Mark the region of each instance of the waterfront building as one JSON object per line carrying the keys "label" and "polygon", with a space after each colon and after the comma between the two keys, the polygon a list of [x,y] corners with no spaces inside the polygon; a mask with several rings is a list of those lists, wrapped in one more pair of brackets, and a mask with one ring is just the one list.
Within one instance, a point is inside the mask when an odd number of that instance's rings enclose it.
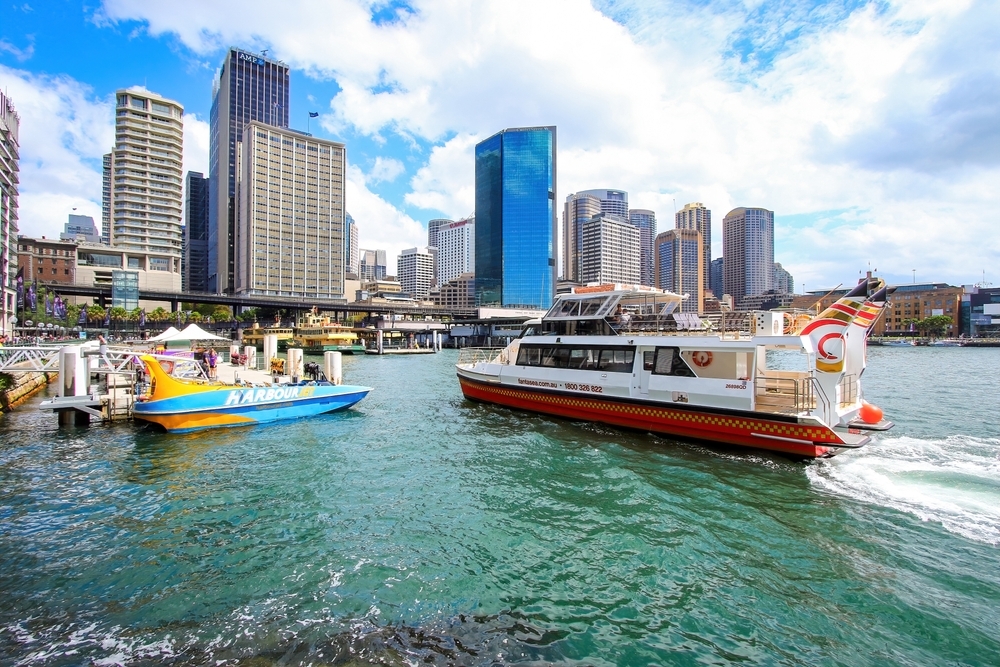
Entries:
{"label": "waterfront building", "polygon": [[593,189],[570,194],[566,199],[563,212],[563,277],[568,280],[582,281],[581,255],[582,251],[582,225],[601,213],[613,216],[620,220],[629,220],[628,195],[623,190]]}
{"label": "waterfront building", "polygon": [[385,250],[362,250],[360,252],[359,275],[362,281],[378,281],[386,279],[387,275],[387,254]]}
{"label": "waterfront building", "polygon": [[445,282],[441,286],[435,301],[436,305],[454,309],[463,309],[475,307],[475,274],[471,272],[466,272]]}
{"label": "waterfront building", "polygon": [[75,238],[65,239],[51,239],[20,236],[17,240],[17,268],[21,271],[26,285],[36,279],[39,283],[72,285],[76,283],[76,260],[78,243]]}
{"label": "waterfront building", "polygon": [[104,155],[102,161],[102,208],[101,231],[102,243],[110,245],[111,241],[112,227],[112,220],[113,216],[112,211],[113,185],[114,163],[114,151]]}
{"label": "waterfront building", "polygon": [[475,150],[475,249],[477,302],[481,305],[545,308],[551,305],[557,276],[557,220],[555,202],[557,175],[557,138],[555,126],[505,129],[477,144]]}
{"label": "waterfront building", "polygon": [[723,285],[724,265],[724,261],[722,256],[711,261],[710,266],[710,278],[709,282],[712,292],[716,299],[721,300],[724,293]]}
{"label": "waterfront building", "polygon": [[177,277],[173,274],[162,270],[165,260],[173,255],[169,251],[157,250],[135,250],[101,244],[76,243],[75,276],[74,284],[91,287],[113,287],[115,274],[131,273],[139,289],[163,292],[177,292]]}
{"label": "waterfront building", "polygon": [[12,331],[14,323],[10,320],[17,315],[16,295],[18,212],[19,156],[19,128],[20,120],[12,101],[0,90],[0,335],[7,335]]}
{"label": "waterfront building", "polygon": [[404,292],[415,299],[423,300],[428,298],[433,282],[434,257],[429,247],[405,249],[397,258],[397,276]]}
{"label": "waterfront building", "polygon": [[702,270],[705,281],[702,291],[707,291],[712,287],[711,280],[711,211],[700,202],[695,202],[687,204],[675,214],[675,228],[680,229],[694,229],[701,232],[702,238],[703,265]]}
{"label": "waterfront building", "polygon": [[738,307],[743,296],[767,293],[773,289],[774,263],[774,215],[772,211],[760,208],[739,207],[729,212],[723,220],[723,250],[724,268],[723,283],[724,293],[732,296]]}
{"label": "waterfront building", "polygon": [[109,169],[110,189],[109,206],[110,214],[109,243],[125,250],[144,253],[156,263],[155,269],[170,277],[171,291],[179,291],[181,287],[181,265],[183,241],[182,157],[183,153],[183,105],[140,87],[133,87],[116,91],[116,141],[111,160],[105,161]]}
{"label": "waterfront building", "polygon": [[209,292],[232,293],[234,289],[236,222],[237,212],[236,187],[238,163],[238,146],[243,137],[246,124],[255,121],[282,128],[288,128],[289,106],[289,68],[284,63],[237,48],[229,48],[218,76],[213,82],[213,97],[210,116],[209,177],[210,218],[209,229]]}
{"label": "waterfront building", "polygon": [[[359,276],[359,261],[360,256],[359,241],[359,232],[358,227],[354,219],[349,213],[345,213],[345,231],[344,235],[345,245],[345,272],[354,276]],[[351,293],[348,289],[347,294]]]}
{"label": "waterfront building", "polygon": [[655,262],[654,243],[656,235],[656,219],[654,211],[643,209],[629,209],[629,221],[640,230],[640,284],[647,286],[653,286],[655,279]]}
{"label": "waterfront building", "polygon": [[961,304],[961,334],[970,337],[981,337],[1000,338],[1000,288],[989,287],[983,284],[965,286]]}
{"label": "waterfront building", "polygon": [[736,310],[743,311],[770,310],[780,308],[790,308],[797,298],[797,296],[791,293],[780,293],[776,290],[762,294],[744,296]]}
{"label": "waterfront building", "polygon": [[676,228],[657,235],[655,242],[656,262],[655,267],[656,283],[655,287],[689,297],[680,304],[680,311],[697,313],[704,312],[704,281],[703,242],[701,232],[696,229]]}
{"label": "waterfront building", "polygon": [[102,239],[100,231],[98,230],[94,220],[91,216],[69,214],[67,223],[64,226],[64,230],[60,235],[60,240],[65,240],[74,241],[78,240],[90,243],[101,243]]}
{"label": "waterfront building", "polygon": [[616,215],[600,213],[582,225],[581,281],[585,283],[617,283],[633,285],[639,283],[640,273],[640,232],[638,228]]}
{"label": "waterfront building", "polygon": [[235,291],[239,293],[324,299],[344,299],[344,178],[346,163],[346,149],[343,143],[315,138],[307,134],[254,121],[246,123],[240,149],[241,171],[238,186],[239,209],[235,241]]}
{"label": "waterfront building", "polygon": [[428,222],[428,247],[439,247],[439,229],[443,226],[452,223],[453,221],[449,219],[433,219]]}
{"label": "waterfront building", "polygon": [[794,285],[794,280],[791,274],[783,268],[781,264],[776,262],[774,265],[773,289],[775,293],[784,294],[793,294],[795,290]]}
{"label": "waterfront building", "polygon": [[443,285],[449,281],[463,274],[475,272],[475,217],[466,219],[450,222],[440,225],[437,234],[436,277],[439,285]]}
{"label": "waterfront building", "polygon": [[208,292],[208,264],[209,248],[208,244],[209,228],[209,179],[204,177],[202,173],[190,171],[186,174],[184,239],[185,243],[183,287],[184,292]]}

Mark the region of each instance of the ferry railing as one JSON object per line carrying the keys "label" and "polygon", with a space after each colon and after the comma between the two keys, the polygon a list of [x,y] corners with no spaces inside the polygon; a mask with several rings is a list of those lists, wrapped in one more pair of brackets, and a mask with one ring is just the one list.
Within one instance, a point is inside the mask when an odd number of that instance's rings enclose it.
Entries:
{"label": "ferry railing", "polygon": [[842,378],[839,384],[839,392],[840,398],[839,402],[841,408],[856,404],[858,399],[858,379],[856,375],[852,374],[845,374]]}
{"label": "ferry railing", "polygon": [[461,348],[459,354],[458,365],[472,365],[483,362],[490,363],[496,363],[506,365],[510,363],[510,353],[508,348],[489,348],[468,347]]}
{"label": "ferry railing", "polygon": [[755,378],[755,402],[758,410],[793,411],[797,413],[812,410],[816,405],[812,384],[809,377],[796,378],[792,377],[778,377],[759,375]]}
{"label": "ferry railing", "polygon": [[817,398],[817,406],[821,407],[822,413],[821,417],[823,421],[829,424],[835,423],[835,416],[831,406],[831,402],[819,382],[815,377],[810,377],[810,384],[811,390]]}

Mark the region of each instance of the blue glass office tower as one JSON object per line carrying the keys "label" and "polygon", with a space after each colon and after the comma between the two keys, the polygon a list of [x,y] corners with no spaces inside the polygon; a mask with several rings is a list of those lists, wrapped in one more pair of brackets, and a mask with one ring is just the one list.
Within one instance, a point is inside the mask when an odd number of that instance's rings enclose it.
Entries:
{"label": "blue glass office tower", "polygon": [[480,306],[548,308],[552,302],[557,275],[555,240],[557,236],[555,197],[556,169],[556,126],[506,129],[477,144],[475,152],[476,280],[476,299]]}

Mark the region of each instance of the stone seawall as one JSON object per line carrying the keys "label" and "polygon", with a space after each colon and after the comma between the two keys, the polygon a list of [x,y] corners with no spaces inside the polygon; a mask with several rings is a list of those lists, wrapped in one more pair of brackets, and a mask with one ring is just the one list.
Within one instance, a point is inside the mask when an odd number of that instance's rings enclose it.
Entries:
{"label": "stone seawall", "polygon": [[10,379],[10,383],[7,389],[0,393],[0,410],[7,412],[12,410],[28,399],[50,383],[58,379],[58,373],[12,373],[7,375]]}

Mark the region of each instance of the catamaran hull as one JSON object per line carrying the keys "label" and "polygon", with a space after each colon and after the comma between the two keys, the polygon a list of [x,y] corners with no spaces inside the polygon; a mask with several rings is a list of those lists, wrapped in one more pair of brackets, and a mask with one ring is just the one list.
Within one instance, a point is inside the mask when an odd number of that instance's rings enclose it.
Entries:
{"label": "catamaran hull", "polygon": [[134,408],[135,418],[158,424],[170,432],[181,433],[212,428],[255,425],[281,420],[308,417],[349,408],[364,398],[371,388],[340,385],[286,385],[275,388],[231,388],[137,403]]}
{"label": "catamaran hull", "polygon": [[830,456],[838,452],[845,444],[835,431],[822,425],[800,424],[794,417],[787,420],[732,411],[713,411],[695,406],[679,409],[648,401],[629,399],[592,398],[564,392],[528,389],[470,378],[459,374],[459,381],[466,399],[561,417],[603,423],[621,427],[686,438],[771,450],[802,457],[813,458]]}

